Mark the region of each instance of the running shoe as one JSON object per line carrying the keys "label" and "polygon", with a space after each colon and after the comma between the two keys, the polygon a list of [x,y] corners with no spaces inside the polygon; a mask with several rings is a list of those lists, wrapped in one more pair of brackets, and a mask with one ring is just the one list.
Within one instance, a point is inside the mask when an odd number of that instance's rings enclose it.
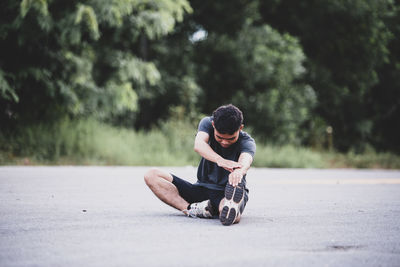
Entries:
{"label": "running shoe", "polygon": [[204,201],[190,204],[190,209],[186,210],[187,216],[192,217],[208,218],[212,218],[213,217],[212,212],[211,200],[206,200]]}
{"label": "running shoe", "polygon": [[240,183],[235,187],[228,183],[225,188],[225,194],[224,205],[220,214],[220,220],[223,225],[228,226],[233,224],[237,218],[242,212],[244,208],[244,187],[242,183]]}

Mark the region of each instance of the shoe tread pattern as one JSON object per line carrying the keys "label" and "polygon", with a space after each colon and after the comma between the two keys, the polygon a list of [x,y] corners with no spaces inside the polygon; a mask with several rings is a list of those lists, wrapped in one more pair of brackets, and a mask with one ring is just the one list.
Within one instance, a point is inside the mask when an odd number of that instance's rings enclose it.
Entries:
{"label": "shoe tread pattern", "polygon": [[233,224],[236,218],[237,213],[239,209],[238,205],[242,200],[244,196],[244,191],[243,186],[244,185],[240,184],[236,187],[231,186],[233,185],[227,184],[226,188],[225,189],[225,196],[226,200],[230,203],[229,204],[228,206],[225,202],[225,205],[222,210],[220,216],[220,220],[222,224],[227,226]]}

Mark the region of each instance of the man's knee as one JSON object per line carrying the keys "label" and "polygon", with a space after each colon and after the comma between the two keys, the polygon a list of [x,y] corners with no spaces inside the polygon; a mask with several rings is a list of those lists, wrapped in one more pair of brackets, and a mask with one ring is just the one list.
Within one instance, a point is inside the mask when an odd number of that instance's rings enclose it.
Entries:
{"label": "man's knee", "polygon": [[146,172],[144,176],[144,179],[145,183],[149,186],[154,183],[155,180],[159,178],[158,177],[159,170],[155,168],[152,168]]}
{"label": "man's knee", "polygon": [[144,176],[145,183],[149,186],[153,185],[156,182],[160,179],[164,179],[171,182],[172,181],[172,177],[170,174],[162,172],[162,171],[156,168],[152,168],[146,172]]}

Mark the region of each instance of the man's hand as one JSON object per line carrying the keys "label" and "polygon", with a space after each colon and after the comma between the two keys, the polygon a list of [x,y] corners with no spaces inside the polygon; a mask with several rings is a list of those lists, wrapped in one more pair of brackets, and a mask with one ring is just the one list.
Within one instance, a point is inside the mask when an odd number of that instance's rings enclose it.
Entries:
{"label": "man's hand", "polygon": [[235,187],[240,183],[244,175],[244,173],[242,169],[238,168],[239,169],[236,169],[232,172],[229,175],[229,184],[230,184]]}
{"label": "man's hand", "polygon": [[232,172],[237,168],[241,168],[242,166],[241,164],[235,161],[228,160],[221,158],[216,162],[219,167],[221,167],[230,172]]}

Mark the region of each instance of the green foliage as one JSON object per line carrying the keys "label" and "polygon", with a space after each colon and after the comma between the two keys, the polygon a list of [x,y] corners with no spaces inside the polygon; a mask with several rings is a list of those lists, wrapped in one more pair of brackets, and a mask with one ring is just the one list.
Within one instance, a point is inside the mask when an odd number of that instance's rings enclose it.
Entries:
{"label": "green foliage", "polygon": [[307,148],[290,145],[281,146],[271,145],[257,145],[257,153],[253,165],[256,167],[288,168],[325,168],[330,167],[329,162],[327,162],[322,154],[311,150]]}
{"label": "green foliage", "polygon": [[[44,0],[4,1],[0,5],[0,117],[1,133],[14,131],[24,125],[28,131],[47,132],[48,128],[32,130],[33,125],[49,125],[63,118],[93,118],[113,125],[149,129],[156,126],[166,130],[174,123],[197,123],[202,114],[209,114],[220,105],[232,102],[244,110],[246,127],[251,128],[259,141],[278,144],[310,145],[318,149],[354,151],[354,159],[371,144],[378,151],[400,151],[398,119],[400,115],[400,38],[400,6],[398,1],[344,0],[310,1],[254,0],[85,0],[58,1]],[[51,153],[68,154],[57,150],[50,150],[43,158],[51,159]],[[175,144],[171,135],[168,139],[176,151],[180,143]],[[154,132],[154,138],[161,142],[163,138]],[[194,38],[195,34],[204,34],[200,39]]]}
{"label": "green foliage", "polygon": [[92,7],[90,6],[85,5],[81,4],[78,4],[78,9],[76,13],[75,21],[74,22],[75,24],[79,24],[83,22],[85,22],[86,25],[93,39],[97,40],[100,36],[97,19],[96,15]]}
{"label": "green foliage", "polygon": [[336,156],[331,155],[331,161],[335,163],[339,167],[343,166],[346,167],[350,166],[354,166],[358,168],[382,168],[391,169],[389,168],[400,169],[400,161],[399,157],[394,155],[390,153],[377,153],[373,148],[368,146],[366,150],[362,153],[357,153],[352,150],[346,153],[347,154],[335,155]]}
{"label": "green foliage", "polygon": [[1,159],[3,163],[16,158],[30,158],[32,162],[53,163],[80,164],[135,165],[175,165],[196,164],[200,157],[193,150],[193,138],[196,128],[185,127],[181,130],[182,123],[174,122],[164,125],[162,130],[155,130],[148,132],[136,132],[122,128],[110,126],[92,119],[74,121],[65,119],[52,124],[42,123],[28,127],[21,127],[12,135],[0,135],[2,156],[6,154],[8,159]]}
{"label": "green foliage", "polygon": [[373,87],[379,82],[378,69],[389,60],[388,42],[395,36],[387,26],[387,19],[391,17],[393,5],[399,5],[390,0],[382,1],[369,0],[365,1],[339,1],[335,0],[323,1],[299,1],[295,2],[270,0],[260,2],[260,12],[264,21],[280,31],[289,33],[299,38],[301,42],[308,60],[306,65],[308,72],[306,79],[316,92],[317,100],[316,113],[325,120],[327,124],[332,126],[336,137],[334,145],[343,151],[355,146],[361,151],[367,142],[374,139],[372,131],[374,127],[373,115],[369,112],[371,99],[370,94]]}
{"label": "green foliage", "polygon": [[256,133],[272,142],[281,143],[301,143],[300,126],[310,117],[312,109],[315,103],[315,94],[311,87],[299,81],[305,73],[303,62],[305,58],[301,48],[297,40],[288,34],[282,35],[267,25],[259,26],[246,25],[235,40],[225,36],[210,34],[206,40],[201,42],[197,51],[199,64],[199,84],[204,88],[203,103],[207,112],[224,103],[232,102],[240,107],[244,111],[246,123],[251,126]]}
{"label": "green foliage", "polygon": [[282,35],[268,26],[244,28],[239,38],[239,53],[246,78],[245,90],[240,91],[232,100],[244,108],[248,122],[257,133],[265,133],[265,137],[271,141],[280,144],[295,143],[299,144],[302,140],[300,126],[310,118],[312,109],[316,102],[314,90],[308,85],[298,82],[305,73],[303,62],[305,57],[297,40],[288,34]]}
{"label": "green foliage", "polygon": [[5,77],[4,72],[0,70],[0,96],[4,99],[8,101],[18,102],[19,101],[19,97],[17,95],[15,91],[9,84],[6,78]]}
{"label": "green foliage", "polygon": [[0,52],[0,121],[8,125],[47,120],[55,120],[67,114],[74,116],[94,116],[100,119],[110,121],[125,115],[132,117],[138,110],[138,98],[146,95],[148,86],[155,86],[160,82],[161,76],[155,64],[147,59],[140,49],[141,39],[154,40],[171,32],[177,22],[182,21],[185,13],[192,11],[188,2],[184,0],[175,1],[169,0],[156,1],[142,0],[107,1],[103,0],[77,1],[68,1],[64,2],[40,0],[22,0],[19,5],[11,1],[4,3],[0,15],[0,37],[5,46]]}
{"label": "green foliage", "polygon": [[259,19],[259,14],[258,9],[259,1],[249,0],[220,0],[216,1],[208,0],[191,0],[190,3],[192,6],[194,11],[192,16],[194,24],[203,29],[209,33],[213,33],[219,35],[237,36],[246,23],[256,21]]}
{"label": "green foliage", "polygon": [[[193,150],[194,139],[196,128],[192,123],[175,120],[163,123],[161,128],[148,131],[136,131],[119,127],[113,127],[93,119],[75,120],[64,119],[55,123],[50,124],[44,123],[22,127],[12,133],[0,133],[0,165],[13,164],[34,164],[119,165],[142,166],[183,166],[187,165],[196,166],[201,157]],[[366,153],[360,154],[353,152],[345,154],[321,152],[302,147],[287,145],[281,147],[274,145],[265,145],[259,141],[254,163],[254,167],[319,168],[400,168],[400,157],[389,153],[376,153],[371,147]]]}
{"label": "green foliage", "polygon": [[385,24],[392,34],[394,38],[391,39],[388,45],[389,54],[387,62],[377,70],[379,82],[368,94],[367,98],[369,109],[368,111],[373,120],[372,131],[373,137],[371,140],[375,147],[387,151],[400,151],[400,127],[398,127],[400,115],[400,42],[400,5],[398,4],[391,9],[391,15],[386,19]]}
{"label": "green foliage", "polygon": [[148,53],[154,60],[155,64],[160,71],[161,78],[159,82],[140,91],[139,96],[139,111],[135,125],[141,128],[149,128],[171,118],[190,119],[197,119],[199,115],[199,97],[203,88],[198,84],[195,63],[193,60],[194,47],[188,36],[192,30],[186,24],[180,23],[173,33],[162,39],[151,44]]}
{"label": "green foliage", "polygon": [[143,12],[135,18],[135,22],[139,28],[143,29],[146,34],[150,39],[154,39],[159,37],[165,35],[173,30],[175,25],[175,21],[182,21],[184,12],[191,12],[192,10],[190,6],[186,1],[182,0],[178,1],[163,0],[161,1],[143,1],[143,4],[156,7],[155,9],[151,9]]}
{"label": "green foliage", "polygon": [[47,0],[22,0],[21,2],[21,6],[20,10],[22,18],[23,17],[25,17],[29,10],[29,9],[33,8],[37,10],[37,11],[45,16],[49,15],[48,14],[48,7]]}

